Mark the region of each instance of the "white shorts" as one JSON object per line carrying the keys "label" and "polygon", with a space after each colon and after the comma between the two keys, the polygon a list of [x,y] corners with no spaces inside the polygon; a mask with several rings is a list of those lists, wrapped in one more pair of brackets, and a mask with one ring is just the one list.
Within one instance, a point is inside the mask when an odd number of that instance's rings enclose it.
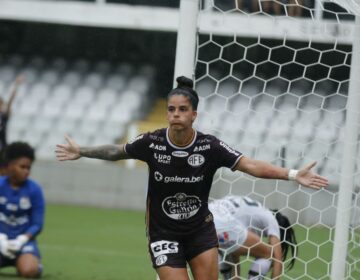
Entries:
{"label": "white shorts", "polygon": [[247,227],[241,224],[232,222],[233,223],[228,223],[230,221],[222,222],[219,218],[216,222],[216,228],[219,244],[219,249],[225,253],[230,254],[235,251],[243,245],[247,237],[248,233]]}

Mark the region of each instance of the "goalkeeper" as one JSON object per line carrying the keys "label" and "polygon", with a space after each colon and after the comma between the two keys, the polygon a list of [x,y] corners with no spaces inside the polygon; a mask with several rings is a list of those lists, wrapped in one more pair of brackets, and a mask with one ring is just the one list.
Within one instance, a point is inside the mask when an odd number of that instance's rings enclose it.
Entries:
{"label": "goalkeeper", "polygon": [[41,187],[35,182],[28,178],[32,164],[35,158],[33,147],[23,142],[14,142],[7,146],[4,154],[7,176],[0,177],[0,268],[8,266],[15,266],[20,277],[29,278],[35,278],[40,276],[42,271],[42,266],[40,260],[40,255],[36,240],[37,235],[41,232],[44,220],[44,211],[45,205]]}
{"label": "goalkeeper", "polygon": [[247,173],[256,177],[273,179],[294,180],[299,184],[316,189],[324,187],[328,184],[327,179],[312,172],[313,163],[298,171],[279,167],[243,156],[240,152],[236,151],[214,136],[199,132],[192,127],[197,115],[197,109],[199,98],[193,87],[193,81],[185,77],[177,78],[178,86],[168,94],[167,107],[167,116],[169,127],[160,129],[140,135],[133,140],[124,145],[108,145],[93,147],[80,147],[72,138],[66,137],[67,143],[57,145],[56,153],[59,160],[76,160],[82,157],[96,158],[105,160],[138,159],[147,163],[149,168],[149,176],[147,200],[147,235],[149,239],[149,251],[153,264],[161,280],[188,280],[187,265],[189,263],[194,280],[217,280],[218,274],[217,260],[218,256],[218,241],[212,215],[208,208],[208,198],[215,172],[221,167],[225,167]]}
{"label": "goalkeeper", "polygon": [[[258,202],[246,197],[229,195],[209,203],[209,210],[212,212],[218,236],[220,248],[219,262],[220,270],[225,280],[232,279],[240,279],[233,276],[240,276],[240,271],[235,272],[235,266],[239,261],[240,255],[250,255],[256,258],[253,262],[249,271],[247,279],[256,280],[265,279],[266,274],[272,269],[271,279],[280,279],[283,269],[283,263],[286,259],[290,247],[292,258],[287,267],[289,270],[293,267],[295,262],[296,248],[297,244],[295,234],[287,217],[276,211],[272,211],[264,207]],[[262,242],[262,237],[268,237],[269,246]],[[272,257],[273,263],[269,258]]]}

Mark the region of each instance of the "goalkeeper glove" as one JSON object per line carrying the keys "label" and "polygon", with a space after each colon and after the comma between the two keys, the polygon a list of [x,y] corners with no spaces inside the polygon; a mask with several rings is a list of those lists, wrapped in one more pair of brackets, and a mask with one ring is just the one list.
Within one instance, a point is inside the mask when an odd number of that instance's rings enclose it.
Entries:
{"label": "goalkeeper glove", "polygon": [[0,254],[1,254],[7,258],[12,259],[16,258],[15,257],[15,256],[11,251],[10,253],[8,244],[9,246],[7,235],[0,233]]}
{"label": "goalkeeper glove", "polygon": [[10,240],[7,242],[9,243],[8,246],[10,252],[15,253],[21,250],[22,247],[29,241],[29,237],[27,235],[23,234],[17,236],[16,239]]}

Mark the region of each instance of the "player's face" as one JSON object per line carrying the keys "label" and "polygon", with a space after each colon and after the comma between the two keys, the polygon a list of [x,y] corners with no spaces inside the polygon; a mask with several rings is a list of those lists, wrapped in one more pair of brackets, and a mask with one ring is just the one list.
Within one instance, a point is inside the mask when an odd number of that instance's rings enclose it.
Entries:
{"label": "player's face", "polygon": [[187,96],[179,95],[174,95],[169,98],[168,103],[167,118],[170,128],[176,130],[181,130],[186,129],[192,127],[192,124],[196,118],[197,112],[193,110],[193,108]]}
{"label": "player's face", "polygon": [[25,157],[21,157],[12,161],[8,164],[7,173],[9,176],[12,183],[16,185],[20,185],[27,179],[30,174],[30,173],[32,162],[29,158]]}

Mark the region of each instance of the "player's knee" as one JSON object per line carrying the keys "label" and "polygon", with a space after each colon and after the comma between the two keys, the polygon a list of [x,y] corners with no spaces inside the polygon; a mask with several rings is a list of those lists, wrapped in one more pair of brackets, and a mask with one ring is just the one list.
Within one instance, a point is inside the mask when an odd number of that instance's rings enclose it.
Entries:
{"label": "player's knee", "polygon": [[38,267],[28,266],[25,266],[18,268],[18,273],[20,277],[25,278],[39,278],[41,274],[40,271]]}

